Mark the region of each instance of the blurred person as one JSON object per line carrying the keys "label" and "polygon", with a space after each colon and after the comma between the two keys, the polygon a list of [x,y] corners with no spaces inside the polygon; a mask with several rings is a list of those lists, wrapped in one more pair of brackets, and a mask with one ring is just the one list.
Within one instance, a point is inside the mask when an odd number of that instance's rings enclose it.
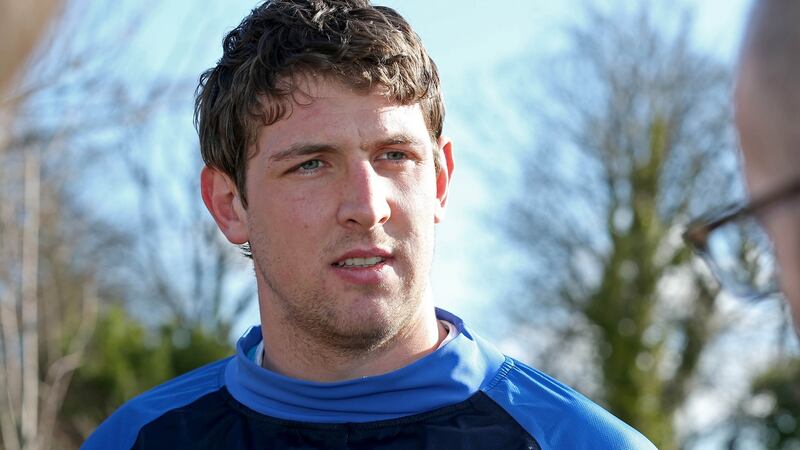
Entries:
{"label": "blurred person", "polygon": [[6,97],[16,77],[18,77],[35,48],[47,33],[48,25],[58,16],[63,5],[57,0],[30,0],[25,2],[12,0],[0,0],[0,105],[6,101]]}
{"label": "blurred person", "polygon": [[685,236],[706,256],[725,287],[742,296],[756,299],[782,290],[791,309],[796,329],[800,321],[800,0],[756,0],[752,6],[745,37],[742,44],[735,89],[735,119],[742,151],[744,172],[750,201],[719,216],[700,220],[690,227]]}
{"label": "blurred person", "polygon": [[762,221],[774,244],[777,261],[780,271],[780,282],[793,313],[796,324],[800,324],[800,3],[796,0],[758,0],[754,5],[746,37],[743,46],[736,87],[736,123],[739,130],[747,184],[751,197],[755,199],[775,198],[775,202],[763,208]]}
{"label": "blurred person", "polygon": [[148,448],[351,448],[654,449],[642,435],[583,396],[542,373],[500,353],[453,314],[435,307],[428,281],[433,257],[435,224],[443,219],[454,164],[452,140],[442,135],[444,109],[436,66],[407,22],[391,8],[371,6],[367,0],[273,0],[256,7],[224,40],[222,59],[201,76],[195,110],[205,168],[201,172],[202,199],[224,235],[253,259],[261,321],[238,341],[236,355],[174,379],[130,401],[104,422],[84,444],[85,449]]}

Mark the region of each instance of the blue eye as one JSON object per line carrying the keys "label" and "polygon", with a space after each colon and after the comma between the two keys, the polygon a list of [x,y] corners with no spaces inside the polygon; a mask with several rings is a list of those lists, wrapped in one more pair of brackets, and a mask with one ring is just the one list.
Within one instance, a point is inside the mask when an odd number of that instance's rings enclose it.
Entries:
{"label": "blue eye", "polygon": [[313,159],[305,162],[298,166],[298,169],[305,171],[312,171],[320,168],[322,164],[322,162],[321,161],[317,159]]}
{"label": "blue eye", "polygon": [[385,158],[388,160],[394,160],[394,161],[406,159],[406,155],[404,152],[398,151],[392,151],[385,154]]}

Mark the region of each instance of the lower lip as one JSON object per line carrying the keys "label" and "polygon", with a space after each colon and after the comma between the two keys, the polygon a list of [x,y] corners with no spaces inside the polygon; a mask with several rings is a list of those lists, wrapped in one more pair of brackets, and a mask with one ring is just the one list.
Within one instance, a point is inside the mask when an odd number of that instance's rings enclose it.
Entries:
{"label": "lower lip", "polygon": [[344,267],[331,266],[331,268],[337,276],[341,278],[348,283],[361,285],[376,284],[386,279],[387,275],[389,259],[373,266],[366,267],[342,266]]}

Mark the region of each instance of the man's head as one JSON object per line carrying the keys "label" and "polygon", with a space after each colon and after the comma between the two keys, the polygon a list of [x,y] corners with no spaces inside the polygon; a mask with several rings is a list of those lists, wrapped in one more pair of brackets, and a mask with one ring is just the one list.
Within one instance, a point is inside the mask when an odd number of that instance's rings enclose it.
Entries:
{"label": "man's head", "polygon": [[[796,0],[756,0],[742,49],[736,88],[736,120],[741,142],[747,185],[752,199],[758,199],[800,182],[800,25],[800,3]],[[796,323],[800,324],[800,197],[796,195],[765,211],[761,218],[774,243],[781,272],[781,284],[793,310]]]}
{"label": "man's head", "polygon": [[[420,104],[431,137],[434,142],[442,135],[444,109],[437,70],[417,35],[397,12],[387,7],[373,7],[368,0],[276,0],[265,2],[253,10],[223,41],[223,55],[216,66],[201,75],[195,109],[195,117],[200,137],[201,153],[205,164],[229,176],[239,191],[243,205],[247,208],[246,169],[248,160],[254,156],[256,138],[260,128],[273,124],[291,113],[299,84],[309,76],[320,76],[337,81],[364,94],[381,86],[388,98],[399,104]],[[435,155],[438,170],[441,155]]]}
{"label": "man's head", "polygon": [[450,141],[442,136],[443,108],[436,69],[410,26],[392,9],[371,6],[366,0],[275,0],[259,6],[224,40],[224,55],[217,66],[202,76],[196,111],[205,167],[201,175],[202,198],[222,231],[233,244],[250,244],[256,274],[264,333],[282,333],[292,341],[303,339],[339,351],[360,354],[413,333],[419,323],[435,321],[427,287],[433,254],[434,226],[442,217],[453,163]]}

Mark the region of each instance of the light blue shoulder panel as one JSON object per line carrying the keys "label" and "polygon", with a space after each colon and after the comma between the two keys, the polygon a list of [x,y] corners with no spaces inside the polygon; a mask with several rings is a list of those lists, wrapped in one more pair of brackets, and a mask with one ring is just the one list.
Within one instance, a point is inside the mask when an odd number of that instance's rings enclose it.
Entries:
{"label": "light blue shoulder panel", "polygon": [[80,450],[126,450],[131,448],[136,440],[140,429],[167,412],[191,403],[199,398],[220,388],[222,384],[224,368],[231,358],[226,358],[182,375],[152,389],[136,397],[125,404],[101,424],[83,444]]}
{"label": "light blue shoulder panel", "polygon": [[584,449],[601,450],[656,450],[655,446],[637,431],[579,393],[541,372],[525,365],[511,358],[506,358],[506,361],[495,379],[482,390],[504,409],[534,437],[544,450],[559,450],[563,449],[578,450]]}

